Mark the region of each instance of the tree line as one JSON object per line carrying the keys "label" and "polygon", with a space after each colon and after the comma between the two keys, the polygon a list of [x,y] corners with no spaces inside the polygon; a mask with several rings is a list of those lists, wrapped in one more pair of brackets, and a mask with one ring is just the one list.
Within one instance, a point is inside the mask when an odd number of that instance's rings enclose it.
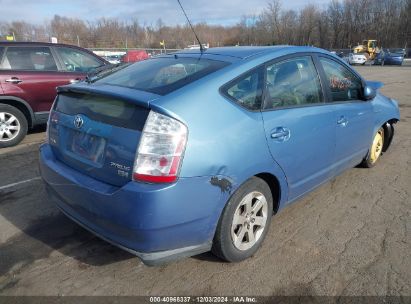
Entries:
{"label": "tree line", "polygon": [[[242,45],[275,45],[279,44],[300,45],[311,45],[329,49],[342,49],[351,48],[366,39],[378,39],[378,44],[384,47],[411,47],[411,0],[331,0],[329,4],[322,7],[312,4],[308,4],[300,9],[284,9],[281,0],[271,0],[259,14],[242,16],[237,24],[228,26],[199,23],[194,25],[195,29],[203,43],[209,43],[210,47],[215,46]],[[43,24],[31,24],[24,21],[0,22],[0,39],[4,39],[6,35],[13,35],[17,41],[50,41],[51,37],[56,37],[58,42],[78,45],[88,48],[160,48],[160,41],[164,41],[167,48],[180,49],[196,43],[194,36],[188,24],[171,26],[166,24],[159,18],[154,24],[141,24],[137,19],[133,21],[123,21],[118,19],[106,18],[90,21],[56,15],[53,19]]]}

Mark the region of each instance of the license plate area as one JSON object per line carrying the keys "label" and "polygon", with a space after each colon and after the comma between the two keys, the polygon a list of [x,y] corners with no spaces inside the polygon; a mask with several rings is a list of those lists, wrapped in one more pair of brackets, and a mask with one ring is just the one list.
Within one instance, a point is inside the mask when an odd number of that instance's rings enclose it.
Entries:
{"label": "license plate area", "polygon": [[104,160],[104,153],[106,145],[106,139],[102,137],[95,136],[90,134],[74,130],[72,130],[67,141],[67,145],[66,149],[69,153],[74,155],[81,159],[94,164],[95,165],[102,165]]}

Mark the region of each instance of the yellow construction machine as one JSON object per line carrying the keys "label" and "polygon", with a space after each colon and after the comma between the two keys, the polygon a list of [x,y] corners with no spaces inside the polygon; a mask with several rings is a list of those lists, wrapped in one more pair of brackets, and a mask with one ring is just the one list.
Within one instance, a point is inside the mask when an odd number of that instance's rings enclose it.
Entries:
{"label": "yellow construction machine", "polygon": [[353,48],[353,53],[363,53],[368,54],[368,58],[369,60],[373,60],[380,51],[380,49],[377,45],[377,40],[363,40],[362,44],[360,44],[357,46]]}

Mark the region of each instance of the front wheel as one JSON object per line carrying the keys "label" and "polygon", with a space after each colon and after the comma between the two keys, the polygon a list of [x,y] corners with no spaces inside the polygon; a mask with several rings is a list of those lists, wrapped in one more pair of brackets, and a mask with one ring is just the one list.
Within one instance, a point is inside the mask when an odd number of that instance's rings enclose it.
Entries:
{"label": "front wheel", "polygon": [[252,177],[241,186],[232,197],[227,204],[220,219],[213,242],[212,252],[219,257],[230,262],[236,262],[244,260],[253,255],[258,249],[266,236],[271,220],[273,209],[273,201],[271,191],[268,185],[261,179],[256,177]]}
{"label": "front wheel", "polygon": [[374,166],[379,158],[381,156],[384,144],[384,129],[381,127],[377,132],[374,137],[372,144],[366,158],[365,158],[361,164],[363,167],[370,168]]}
{"label": "front wheel", "polygon": [[12,106],[5,104],[0,104],[0,148],[15,146],[23,140],[27,133],[28,128],[28,124],[27,120],[22,112],[16,108]]}

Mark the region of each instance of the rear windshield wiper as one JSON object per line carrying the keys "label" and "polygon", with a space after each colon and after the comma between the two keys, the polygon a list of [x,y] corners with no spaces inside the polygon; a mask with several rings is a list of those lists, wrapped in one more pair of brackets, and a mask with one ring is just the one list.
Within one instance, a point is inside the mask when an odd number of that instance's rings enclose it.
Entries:
{"label": "rear windshield wiper", "polygon": [[85,79],[86,83],[91,83],[103,77],[113,73],[124,68],[128,66],[129,64],[120,63],[118,64],[104,65],[104,66],[94,69],[88,73]]}

